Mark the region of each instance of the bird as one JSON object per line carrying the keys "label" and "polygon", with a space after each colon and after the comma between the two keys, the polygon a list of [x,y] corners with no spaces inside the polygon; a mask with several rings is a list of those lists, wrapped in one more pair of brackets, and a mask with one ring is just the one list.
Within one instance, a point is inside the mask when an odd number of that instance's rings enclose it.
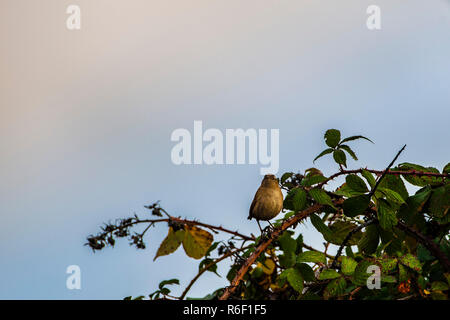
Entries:
{"label": "bird", "polygon": [[260,225],[259,220],[268,221],[275,217],[279,214],[283,207],[283,195],[279,186],[278,180],[275,175],[271,174],[264,175],[264,177],[259,188],[258,189],[250,206],[248,219],[250,220],[253,218],[256,220],[261,231],[262,234],[263,232]]}

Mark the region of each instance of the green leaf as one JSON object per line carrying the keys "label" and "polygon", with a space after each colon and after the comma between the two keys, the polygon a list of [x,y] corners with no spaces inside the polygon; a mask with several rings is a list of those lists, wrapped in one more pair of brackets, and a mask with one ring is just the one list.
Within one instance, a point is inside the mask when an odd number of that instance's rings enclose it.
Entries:
{"label": "green leaf", "polygon": [[379,223],[382,228],[386,230],[391,230],[398,222],[395,211],[390,206],[384,199],[379,199],[378,206],[378,217]]}
{"label": "green leaf", "polygon": [[325,176],[321,175],[310,175],[312,176],[305,177],[300,183],[301,186],[308,187],[322,182],[327,180],[327,178]]}
{"label": "green leaf", "polygon": [[357,265],[357,263],[355,260],[350,257],[344,256],[342,256],[341,259],[341,272],[345,275],[349,275],[353,274]]}
{"label": "green leaf", "polygon": [[386,188],[397,192],[405,201],[409,195],[407,190],[404,184],[402,179],[398,176],[394,175],[389,175],[388,173],[379,184],[379,188]]}
{"label": "green leaf", "polygon": [[311,251],[307,251],[300,253],[297,257],[297,262],[300,263],[304,262],[321,263],[325,264],[326,262],[326,258],[325,254],[321,252]]}
{"label": "green leaf", "polygon": [[316,280],[315,274],[313,270],[308,264],[304,263],[300,263],[296,265],[296,268],[299,270],[303,277],[305,281],[312,282]]}
{"label": "green leaf", "polygon": [[449,174],[450,172],[450,163],[446,163],[448,164],[443,168],[442,173],[446,173]]}
{"label": "green leaf", "polygon": [[381,266],[382,272],[386,274],[392,271],[396,268],[397,264],[397,259],[393,258],[385,257],[378,260],[377,261],[380,266]]}
{"label": "green leaf", "polygon": [[309,190],[309,193],[312,198],[317,202],[320,204],[328,205],[335,209],[336,209],[330,197],[324,190],[316,188],[312,188],[314,189]]}
{"label": "green leaf", "polygon": [[409,253],[408,253],[400,257],[400,262],[404,265],[418,272],[421,272],[422,270],[422,266],[420,262],[417,257]]}
{"label": "green leaf", "polygon": [[299,188],[295,188],[291,190],[290,190],[287,195],[284,201],[283,205],[285,209],[292,210],[296,212],[300,211],[304,209],[306,205],[306,193],[303,189]]}
{"label": "green leaf", "polygon": [[327,286],[324,291],[324,299],[328,299],[332,297],[338,296],[344,293],[346,288],[347,284],[346,280],[342,277],[341,277],[331,281]]}
{"label": "green leaf", "polygon": [[280,246],[284,253],[295,253],[297,247],[297,243],[295,239],[292,238],[290,233],[288,232],[284,232],[278,239]]}
{"label": "green leaf", "polygon": [[296,256],[294,252],[286,252],[283,254],[278,256],[279,260],[281,266],[287,268],[294,266],[294,265],[296,262]]}
{"label": "green leaf", "polygon": [[356,155],[352,149],[347,145],[342,145],[342,144],[338,147],[341,149],[345,150],[355,161],[359,159],[357,157]]}
{"label": "green leaf", "polygon": [[[214,260],[210,258],[206,258],[202,260],[199,265],[199,271],[200,271],[205,267],[210,264],[213,263]],[[217,272],[217,264],[213,264],[206,270],[214,273],[218,276],[221,277]]]}
{"label": "green leaf", "polygon": [[346,157],[345,153],[341,150],[335,150],[333,153],[333,157],[336,163],[337,163],[346,167]]}
{"label": "green leaf", "polygon": [[432,291],[445,291],[449,289],[449,286],[444,282],[439,281],[436,281],[432,282]]}
{"label": "green leaf", "polygon": [[214,242],[209,248],[206,253],[205,256],[209,256],[210,253],[215,249],[216,249],[220,242]]}
{"label": "green leaf", "polygon": [[349,217],[355,217],[359,215],[363,214],[368,207],[370,202],[370,196],[368,195],[359,195],[361,196],[357,196],[350,198],[346,199],[343,203],[343,210],[345,215]]}
{"label": "green leaf", "polygon": [[366,179],[372,189],[375,186],[376,182],[375,178],[374,177],[368,170],[362,169],[361,173],[364,178]]}
{"label": "green leaf", "polygon": [[313,163],[318,159],[327,154],[332,153],[334,149],[333,148],[329,148],[327,149],[326,149],[320,153],[317,157],[314,158]]}
{"label": "green leaf", "polygon": [[[343,221],[337,220],[329,227],[332,232],[331,237],[326,234],[324,236],[325,240],[333,244],[337,245],[341,245],[343,241],[352,230],[358,226],[350,221]],[[355,245],[359,242],[362,235],[362,231],[358,231],[352,235],[350,239],[346,245]]]}
{"label": "green leaf", "polygon": [[340,131],[335,129],[330,129],[328,130],[327,130],[324,136],[325,140],[326,143],[329,147],[334,148],[338,145],[341,137]]}
{"label": "green leaf", "polygon": [[450,184],[447,183],[446,185],[436,188],[432,192],[430,200],[430,204],[429,209],[431,215],[435,217],[443,217],[447,214],[450,207]]}
{"label": "green leaf", "polygon": [[363,261],[359,262],[355,269],[352,279],[352,281],[355,285],[362,286],[366,286],[367,282],[367,278],[368,279],[370,275],[367,271],[368,267],[374,264],[374,262],[367,260],[361,260]]}
{"label": "green leaf", "polygon": [[[410,183],[414,185],[422,187],[431,184],[442,183],[442,178],[436,177],[427,176],[407,175],[403,175],[403,178]],[[410,163],[403,163],[398,166],[399,171],[409,171],[413,170],[421,172],[425,172],[440,173],[436,168],[430,167],[425,167],[418,165]]]}
{"label": "green leaf", "polygon": [[303,289],[303,277],[299,270],[295,268],[290,268],[286,270],[286,275],[288,283],[290,284],[293,289],[300,293],[302,293]]}
{"label": "green leaf", "polygon": [[295,173],[289,172],[287,172],[283,174],[280,180],[281,185],[282,184],[294,174]]}
{"label": "green leaf", "polygon": [[394,276],[390,275],[381,274],[381,279],[379,279],[383,282],[390,283],[396,283],[397,281],[397,280]]}
{"label": "green leaf", "polygon": [[333,192],[334,194],[350,198],[351,197],[352,197],[364,194],[364,193],[359,192],[355,191],[348,186],[347,183],[343,183],[336,191]]}
{"label": "green leaf", "polygon": [[170,280],[165,280],[159,283],[159,289],[161,290],[164,286],[168,285],[175,284],[179,285],[179,280],[177,279],[168,279]]}
{"label": "green leaf", "polygon": [[356,135],[358,136],[354,136],[348,137],[346,138],[341,141],[341,144],[345,142],[351,141],[359,139],[364,139],[371,142],[372,143],[374,142],[370,140],[370,139],[360,135]]}
{"label": "green leaf", "polygon": [[332,232],[330,228],[326,225],[320,217],[313,213],[310,217],[311,221],[311,222],[316,229],[322,234],[325,236],[331,237],[332,236]]}
{"label": "green leaf", "polygon": [[366,231],[364,232],[362,237],[358,244],[358,247],[360,251],[368,255],[373,254],[376,250],[378,246],[379,240],[379,236],[377,228],[375,225],[372,224],[366,227]]}
{"label": "green leaf", "polygon": [[405,203],[405,201],[402,197],[401,195],[394,191],[386,188],[379,188],[379,192],[380,191],[385,195],[387,200],[396,204],[401,204]]}
{"label": "green leaf", "polygon": [[350,174],[346,176],[346,182],[349,187],[355,191],[364,193],[369,191],[365,183],[361,178],[354,174]]}
{"label": "green leaf", "polygon": [[181,229],[174,232],[173,228],[169,226],[169,231],[167,236],[166,237],[162,242],[153,260],[156,260],[158,257],[170,254],[177,250],[181,243],[184,237],[185,231]]}
{"label": "green leaf", "polygon": [[332,269],[326,269],[322,271],[319,276],[319,280],[324,280],[333,279],[337,278],[341,276],[338,272]]}

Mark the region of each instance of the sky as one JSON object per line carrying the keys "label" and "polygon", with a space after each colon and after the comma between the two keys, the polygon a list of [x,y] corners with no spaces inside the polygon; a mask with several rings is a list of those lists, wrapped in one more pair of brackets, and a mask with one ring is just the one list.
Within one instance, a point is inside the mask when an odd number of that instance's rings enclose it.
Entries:
{"label": "sky", "polygon": [[[327,175],[336,172],[336,165],[327,157],[311,163],[315,156],[324,149],[323,134],[329,128],[339,129],[344,136],[362,134],[376,142],[356,141],[353,146],[359,157],[359,162],[349,161],[349,167],[383,169],[405,143],[408,147],[398,160],[442,168],[450,158],[448,121],[450,114],[450,2],[445,0],[370,0],[322,1],[228,0],[155,1],[151,0],[63,0],[1,0],[0,7],[0,210],[3,228],[0,237],[0,299],[119,299],[153,292],[161,280],[178,277],[181,285],[172,292],[179,295],[198,269],[198,261],[185,256],[180,248],[175,254],[152,260],[167,231],[167,225],[160,225],[146,234],[147,249],[138,251],[125,241],[95,254],[85,244],[87,235],[97,233],[102,223],[134,214],[149,215],[143,206],[158,200],[169,213],[235,229],[247,234],[259,232],[255,221],[246,220],[248,209],[261,180],[260,165],[175,165],[171,160],[171,151],[175,144],[170,138],[173,131],[181,127],[193,132],[194,120],[202,121],[204,129],[279,129],[279,176],[286,171],[301,172],[315,165]],[[219,266],[222,279],[211,273],[203,275],[187,296],[200,297],[226,284],[226,263]],[[67,290],[66,267],[77,264],[81,270],[81,290]],[[81,30],[68,30],[66,8],[73,3],[81,8]],[[369,30],[366,25],[368,6],[376,4],[381,8],[381,30]],[[300,227],[306,243],[320,249],[324,246],[314,229],[307,224]]]}

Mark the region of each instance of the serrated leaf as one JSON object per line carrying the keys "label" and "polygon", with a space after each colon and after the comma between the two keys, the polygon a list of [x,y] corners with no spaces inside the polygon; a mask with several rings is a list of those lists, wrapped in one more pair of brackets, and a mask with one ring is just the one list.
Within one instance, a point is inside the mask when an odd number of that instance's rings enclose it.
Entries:
{"label": "serrated leaf", "polygon": [[346,199],[343,203],[343,210],[345,215],[349,217],[355,217],[364,213],[368,207],[370,202],[370,196],[368,195],[361,195]]}
{"label": "serrated leaf", "polygon": [[296,265],[296,268],[299,270],[303,277],[305,281],[307,281],[311,282],[316,280],[314,271],[313,270],[308,264],[304,263],[300,263]]}
{"label": "serrated leaf", "polygon": [[329,228],[323,221],[320,217],[313,213],[313,214],[310,215],[311,222],[313,225],[322,235],[330,237],[332,236],[332,232]]}
{"label": "serrated leaf", "polygon": [[311,176],[306,177],[301,181],[300,185],[306,187],[307,187],[323,182],[327,180],[327,179],[325,176],[321,175],[313,175]]}
{"label": "serrated leaf", "polygon": [[341,272],[345,275],[349,275],[353,274],[357,265],[357,263],[353,258],[345,256],[342,256],[341,259]]}
{"label": "serrated leaf", "polygon": [[[406,175],[402,175],[405,180],[414,185],[422,187],[431,184],[441,183],[443,178],[427,176]],[[408,163],[403,163],[398,166],[399,171],[408,171],[413,170],[421,172],[425,172],[440,173],[436,168],[430,167],[424,167],[416,164]]]}
{"label": "serrated leaf", "polygon": [[[341,245],[344,240],[347,236],[353,229],[357,227],[357,225],[349,221],[342,221],[338,220],[333,223],[330,227],[331,232],[331,236],[324,235],[325,240],[333,244],[337,245]],[[362,231],[357,231],[359,232],[354,233],[351,237],[347,243],[347,245],[355,245],[359,242],[362,235]]]}
{"label": "serrated leaf", "polygon": [[360,192],[355,191],[348,186],[347,183],[343,183],[336,191],[332,192],[337,195],[343,196],[349,198],[360,195],[365,194]]}
{"label": "serrated leaf", "polygon": [[366,260],[361,260],[363,261],[359,262],[356,268],[352,277],[352,281],[355,285],[362,286],[366,286],[367,282],[367,278],[368,279],[370,275],[367,271],[368,267],[374,264],[372,261]]}
{"label": "serrated leaf", "polygon": [[354,151],[347,145],[342,145],[342,144],[338,147],[341,149],[345,150],[355,161],[358,160],[358,159]]}
{"label": "serrated leaf", "polygon": [[449,289],[449,287],[445,282],[439,281],[436,281],[432,282],[432,291],[445,291]]}
{"label": "serrated leaf", "polygon": [[349,187],[355,191],[359,192],[364,193],[369,191],[365,183],[361,178],[354,174],[350,174],[346,176],[346,182]]}
{"label": "serrated leaf", "polygon": [[450,207],[450,184],[447,183],[446,185],[436,188],[432,192],[430,200],[429,211],[432,216],[441,218],[447,214]]}
{"label": "serrated leaf", "polygon": [[327,286],[324,291],[324,299],[328,299],[332,297],[338,296],[344,293],[346,288],[347,284],[346,280],[342,277],[341,277],[331,281]]}
{"label": "serrated leaf", "polygon": [[449,174],[450,172],[450,163],[446,163],[448,164],[443,168],[442,173],[446,173]]}
{"label": "serrated leaf", "polygon": [[377,261],[380,266],[381,266],[382,272],[386,274],[392,271],[396,268],[397,264],[397,259],[393,258],[385,257],[378,260]]}
{"label": "serrated leaf", "polygon": [[390,189],[380,187],[379,190],[380,191],[385,195],[387,200],[392,202],[396,204],[401,204],[405,203],[405,201],[400,194]]}
{"label": "serrated leaf", "polygon": [[368,255],[373,254],[376,250],[378,246],[379,240],[378,230],[376,226],[372,224],[368,226],[367,225],[365,232],[364,232],[362,237],[358,244],[358,247],[360,251]]}
{"label": "serrated leaf", "polygon": [[203,257],[206,253],[211,245],[213,240],[213,236],[208,232],[202,229],[198,228],[194,226],[187,226],[185,230],[185,235],[183,241],[183,247],[187,255],[195,259],[199,259]]}
{"label": "serrated leaf", "polygon": [[324,280],[333,279],[337,278],[341,276],[338,272],[332,269],[325,269],[320,273],[319,278],[319,280]]}
{"label": "serrated leaf", "polygon": [[291,177],[294,173],[290,172],[288,172],[284,173],[281,177],[280,182],[282,185],[287,179]]}
{"label": "serrated leaf", "polygon": [[382,274],[381,277],[381,282],[392,283],[396,283],[397,281],[397,280],[394,276],[390,275],[386,275]]}
{"label": "serrated leaf", "polygon": [[278,239],[280,246],[284,253],[295,253],[297,247],[297,243],[295,239],[292,238],[290,233],[288,232],[284,232]]}
{"label": "serrated leaf", "polygon": [[362,169],[361,174],[367,181],[372,189],[375,186],[376,182],[375,178],[374,177],[371,172],[367,171],[369,170]]}
{"label": "serrated leaf", "polygon": [[355,140],[360,139],[364,139],[372,143],[374,142],[370,140],[370,139],[360,135],[356,135],[358,136],[351,136],[346,138],[341,141],[341,143],[342,143]]}
{"label": "serrated leaf", "polygon": [[398,193],[405,201],[409,195],[404,183],[402,179],[398,176],[394,175],[389,175],[388,173],[379,184],[379,188],[386,188],[394,191]]}
{"label": "serrated leaf", "polygon": [[294,290],[295,290],[300,293],[302,293],[303,289],[303,277],[298,269],[294,268],[290,268],[286,270],[286,277],[288,282]]}
{"label": "serrated leaf", "polygon": [[305,208],[306,204],[306,193],[303,189],[299,188],[295,188],[291,190],[290,190],[287,195],[284,201],[283,205],[285,209],[292,210],[297,212],[302,210]]}
{"label": "serrated leaf", "polygon": [[408,253],[399,258],[399,259],[402,264],[418,272],[421,272],[422,270],[422,266],[420,262],[417,257],[409,253]]}
{"label": "serrated leaf", "polygon": [[324,136],[325,140],[326,143],[329,147],[334,148],[338,145],[341,137],[340,131],[335,129],[330,129],[328,130],[327,130]]}
{"label": "serrated leaf", "polygon": [[294,252],[284,252],[283,254],[278,256],[280,265],[283,267],[288,268],[294,266],[294,265],[296,262],[296,256]]}
{"label": "serrated leaf", "polygon": [[319,155],[314,158],[313,163],[318,159],[327,154],[332,153],[334,149],[330,148],[329,148],[327,149],[326,149],[319,154]]}
{"label": "serrated leaf", "polygon": [[300,263],[304,262],[321,263],[325,264],[326,262],[326,258],[325,254],[321,252],[311,251],[307,251],[300,253],[297,257],[297,262]]}
{"label": "serrated leaf", "polygon": [[391,230],[398,222],[395,211],[384,199],[380,199],[378,203],[378,217],[379,223],[382,228],[386,230]]}
{"label": "serrated leaf", "polygon": [[336,209],[330,197],[323,189],[314,188],[310,190],[309,189],[309,193],[312,198],[317,202],[320,204],[328,205],[335,209]]}
{"label": "serrated leaf", "polygon": [[162,242],[153,260],[156,260],[158,257],[170,254],[177,250],[183,240],[185,231],[183,230],[177,230],[175,233],[172,227],[169,227],[169,231],[167,236],[166,237]]}
{"label": "serrated leaf", "polygon": [[346,166],[346,157],[345,153],[341,150],[335,150],[333,153],[333,157],[336,163],[343,165],[345,168]]}
{"label": "serrated leaf", "polygon": [[168,285],[175,284],[179,285],[179,280],[177,279],[168,279],[170,280],[165,280],[159,283],[159,289],[161,290],[164,286]]}

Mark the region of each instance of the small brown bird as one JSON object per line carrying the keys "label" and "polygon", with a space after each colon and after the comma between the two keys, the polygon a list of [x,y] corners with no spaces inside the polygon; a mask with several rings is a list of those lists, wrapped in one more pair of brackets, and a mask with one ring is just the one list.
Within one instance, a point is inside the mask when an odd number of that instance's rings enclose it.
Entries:
{"label": "small brown bird", "polygon": [[283,206],[283,196],[280,188],[278,183],[278,179],[272,174],[267,174],[269,175],[265,175],[260,186],[257,191],[250,207],[248,219],[255,218],[262,233],[262,230],[258,220],[268,221],[278,215],[278,213],[282,210]]}

